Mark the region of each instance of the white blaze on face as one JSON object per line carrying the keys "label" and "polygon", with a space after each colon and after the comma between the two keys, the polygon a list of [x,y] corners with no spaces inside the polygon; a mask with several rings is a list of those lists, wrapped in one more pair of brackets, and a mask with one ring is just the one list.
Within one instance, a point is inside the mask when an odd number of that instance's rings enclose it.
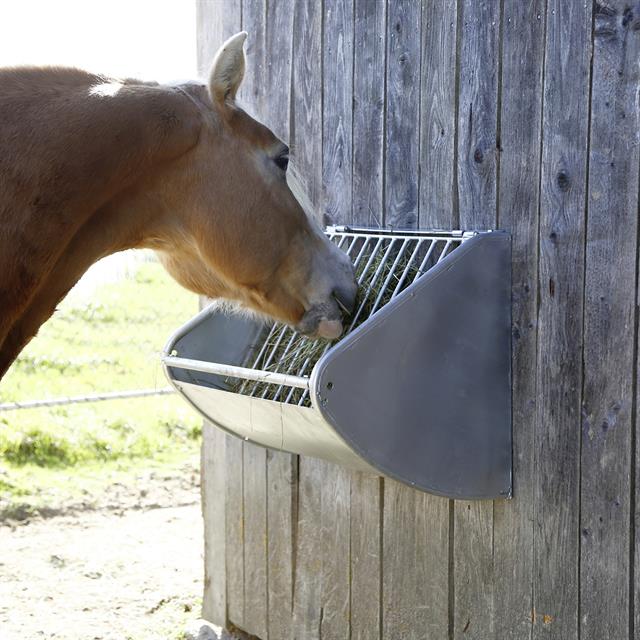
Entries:
{"label": "white blaze on face", "polygon": [[92,86],[89,90],[89,94],[92,96],[107,97],[113,97],[117,95],[124,85],[119,82],[116,81],[112,82],[107,82],[100,84]]}

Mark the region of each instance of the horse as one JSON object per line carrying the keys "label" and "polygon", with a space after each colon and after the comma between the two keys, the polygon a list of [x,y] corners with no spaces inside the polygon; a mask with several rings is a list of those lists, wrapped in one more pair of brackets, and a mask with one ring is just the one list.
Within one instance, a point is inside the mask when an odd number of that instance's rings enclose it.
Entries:
{"label": "horse", "polygon": [[228,300],[258,314],[284,322],[306,335],[329,339],[339,338],[343,330],[342,317],[354,307],[357,288],[353,267],[346,255],[329,240],[286,181],[290,149],[274,133],[243,110],[236,97],[245,69],[244,43],[248,33],[241,32],[228,39],[215,55],[207,83],[189,82],[170,86],[130,79],[113,79],[72,68],[23,67],[0,69],[0,378],[88,267],[104,256],[130,248],[152,248],[171,276],[187,289],[210,298]]}

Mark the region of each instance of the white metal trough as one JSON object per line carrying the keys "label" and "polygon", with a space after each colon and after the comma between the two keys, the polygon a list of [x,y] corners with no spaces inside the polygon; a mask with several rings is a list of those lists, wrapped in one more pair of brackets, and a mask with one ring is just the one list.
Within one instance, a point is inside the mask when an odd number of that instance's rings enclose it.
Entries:
{"label": "white metal trough", "polygon": [[166,347],[163,359],[169,382],[208,420],[227,432],[259,445],[321,458],[352,468],[391,477],[421,490],[458,499],[511,497],[511,312],[511,264],[510,237],[504,232],[395,231],[332,227],[326,233],[353,258],[362,292],[346,336],[307,358],[303,356],[311,341],[280,323],[268,326],[243,316],[230,315],[211,305],[173,334]]}

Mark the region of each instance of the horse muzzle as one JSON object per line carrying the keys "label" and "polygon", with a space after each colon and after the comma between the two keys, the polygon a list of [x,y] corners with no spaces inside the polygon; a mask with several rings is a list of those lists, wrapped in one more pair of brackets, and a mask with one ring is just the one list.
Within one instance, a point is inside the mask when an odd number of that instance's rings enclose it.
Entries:
{"label": "horse muzzle", "polygon": [[355,305],[357,290],[357,286],[352,287],[338,288],[333,290],[328,301],[314,305],[306,312],[297,328],[299,332],[311,337],[317,337],[332,340],[339,338],[342,334],[344,329],[342,320],[344,316],[352,315]]}

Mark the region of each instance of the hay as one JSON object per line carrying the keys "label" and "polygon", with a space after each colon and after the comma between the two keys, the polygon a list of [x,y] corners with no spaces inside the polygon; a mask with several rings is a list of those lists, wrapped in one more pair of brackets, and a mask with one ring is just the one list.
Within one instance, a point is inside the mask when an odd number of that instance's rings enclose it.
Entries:
{"label": "hay", "polygon": [[[399,252],[393,249],[387,254],[386,247],[370,261],[370,253],[363,255],[356,267],[356,276],[359,283],[359,289],[355,309],[357,314],[355,318],[345,318],[345,332],[339,340],[330,341],[308,338],[283,325],[276,325],[275,330],[270,327],[266,329],[263,340],[268,341],[263,355],[251,368],[303,376],[308,376],[317,362],[326,351],[378,311],[396,295],[410,285],[418,274],[420,261],[415,259],[409,265],[413,246],[409,246],[395,263]],[[248,395],[306,406],[310,406],[309,394],[301,389],[239,380],[232,383],[231,390]],[[401,282],[402,276],[406,269],[405,279]]]}

